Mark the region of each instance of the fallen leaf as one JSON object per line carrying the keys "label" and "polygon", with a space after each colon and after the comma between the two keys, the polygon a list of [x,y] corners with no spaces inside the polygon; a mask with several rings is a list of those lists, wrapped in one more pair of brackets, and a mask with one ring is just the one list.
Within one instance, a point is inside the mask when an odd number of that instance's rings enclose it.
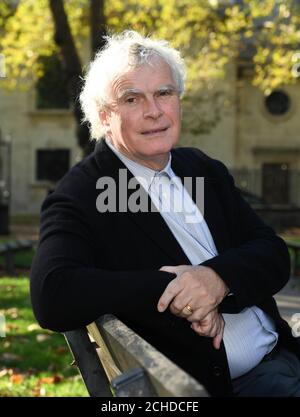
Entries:
{"label": "fallen leaf", "polygon": [[63,377],[59,375],[55,375],[51,377],[44,377],[39,379],[38,382],[39,386],[41,384],[56,384],[62,381]]}
{"label": "fallen leaf", "polygon": [[50,337],[49,335],[43,334],[39,334],[36,336],[36,340],[39,342],[43,342],[49,339]]}
{"label": "fallen leaf", "polygon": [[6,323],[5,328],[7,333],[8,332],[11,330],[18,330],[19,328],[20,327],[16,324],[12,323]]}
{"label": "fallen leaf", "polygon": [[7,375],[9,370],[8,369],[4,369],[0,371],[0,378],[6,375]]}
{"label": "fallen leaf", "polygon": [[44,396],[46,395],[46,391],[45,388],[41,387],[37,387],[33,389],[33,394],[35,397],[39,397]]}
{"label": "fallen leaf", "polygon": [[33,324],[28,325],[27,329],[28,331],[41,330],[41,327],[36,323],[31,323]]}
{"label": "fallen leaf", "polygon": [[60,383],[62,380],[63,379],[62,376],[56,374],[53,378],[54,378],[54,384]]}
{"label": "fallen leaf", "polygon": [[24,377],[22,374],[13,374],[12,376],[11,374],[10,381],[14,384],[19,384],[23,381]]}
{"label": "fallen leaf", "polygon": [[64,354],[68,352],[68,348],[63,346],[61,346],[57,348],[56,347],[55,352],[58,354]]}
{"label": "fallen leaf", "polygon": [[18,318],[18,309],[14,307],[14,308],[7,309],[5,312],[9,317],[14,319],[17,318]]}
{"label": "fallen leaf", "polygon": [[40,385],[41,384],[54,384],[54,377],[42,377],[44,378],[40,378],[37,383]]}

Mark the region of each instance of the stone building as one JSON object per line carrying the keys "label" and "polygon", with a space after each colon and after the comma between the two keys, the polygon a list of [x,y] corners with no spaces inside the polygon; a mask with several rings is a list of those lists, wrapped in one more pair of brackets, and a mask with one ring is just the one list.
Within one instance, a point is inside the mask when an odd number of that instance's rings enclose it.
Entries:
{"label": "stone building", "polygon": [[196,136],[187,133],[183,139],[183,143],[198,147],[212,156],[225,162],[235,178],[237,185],[246,192],[252,193],[265,203],[270,205],[300,207],[300,101],[299,97],[300,89],[299,81],[294,85],[286,85],[274,91],[268,96],[264,96],[263,92],[251,84],[251,77],[246,73],[240,74],[237,66],[232,63],[221,88],[227,95],[229,106],[221,108],[221,120],[209,132]]}
{"label": "stone building", "polygon": [[[263,202],[274,207],[292,209],[300,206],[300,139],[299,135],[300,123],[300,85],[285,86],[273,92],[266,98],[260,90],[252,86],[248,75],[238,70],[238,65],[233,62],[227,67],[227,75],[220,85],[224,95],[220,111],[220,120],[212,127],[205,132],[194,134],[185,129],[179,145],[196,146],[215,158],[222,160],[230,169],[236,180],[237,185],[258,202]],[[81,153],[76,143],[75,133],[75,123],[71,112],[66,103],[60,102],[57,109],[53,103],[47,104],[35,90],[24,92],[8,92],[2,89],[0,80],[0,129],[2,133],[2,142],[10,142],[3,146],[10,150],[10,172],[5,186],[2,178],[2,190],[9,187],[10,195],[10,210],[13,215],[26,215],[39,213],[41,203],[47,193],[67,170],[80,159]],[[203,108],[195,106],[194,112],[201,114]],[[2,156],[2,168],[6,157]]]}
{"label": "stone building", "polygon": [[0,80],[0,126],[1,136],[0,159],[2,156],[2,173],[0,169],[2,180],[2,191],[1,196],[2,202],[9,191],[10,195],[10,214],[15,215],[33,215],[39,213],[41,203],[49,191],[55,184],[81,156],[80,150],[76,142],[75,133],[75,122],[71,111],[67,103],[58,102],[56,109],[54,101],[40,105],[38,94],[35,89],[26,92],[16,91],[11,92],[1,89],[1,78]]}

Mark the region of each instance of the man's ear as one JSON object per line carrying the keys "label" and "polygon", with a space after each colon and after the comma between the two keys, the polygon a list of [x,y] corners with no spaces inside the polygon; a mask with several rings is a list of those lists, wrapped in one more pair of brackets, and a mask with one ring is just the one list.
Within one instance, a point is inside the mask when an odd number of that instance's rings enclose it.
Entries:
{"label": "man's ear", "polygon": [[101,110],[99,113],[99,115],[102,126],[106,127],[105,128],[106,133],[110,133],[111,132],[110,127],[110,114],[109,110]]}

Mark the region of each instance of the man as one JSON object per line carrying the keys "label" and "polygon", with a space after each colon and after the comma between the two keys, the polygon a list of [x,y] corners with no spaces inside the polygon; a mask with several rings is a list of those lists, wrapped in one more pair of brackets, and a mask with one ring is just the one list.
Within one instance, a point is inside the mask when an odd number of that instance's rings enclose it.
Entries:
{"label": "man", "polygon": [[180,135],[180,98],[184,90],[184,65],[180,55],[165,42],[143,37],[134,31],[109,38],[106,47],[98,53],[88,72],[80,98],[86,119],[90,124],[92,137],[99,139],[94,153],[75,166],[61,181],[54,192],[46,198],[42,208],[40,244],[31,271],[31,293],[34,312],[41,326],[57,331],[65,331],[86,325],[105,313],[112,313],[202,383],[213,396],[249,395],[300,396],[299,341],[292,336],[287,323],[282,320],[272,296],[284,286],[289,277],[289,255],[285,244],[270,228],[264,225],[240,195],[224,165],[196,149],[186,148],[174,149]]}

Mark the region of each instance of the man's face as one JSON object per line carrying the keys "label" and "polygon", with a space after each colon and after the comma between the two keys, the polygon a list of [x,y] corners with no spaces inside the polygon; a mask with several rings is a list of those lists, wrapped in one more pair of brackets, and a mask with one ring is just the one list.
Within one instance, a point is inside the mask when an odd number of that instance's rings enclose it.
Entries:
{"label": "man's face", "polygon": [[173,79],[170,67],[161,58],[152,58],[152,65],[145,64],[129,71],[115,82],[113,84],[111,90],[110,107],[99,115],[107,130],[107,136],[117,149],[132,159],[156,169],[156,164],[166,163],[170,149],[178,142],[180,131],[180,120],[181,116],[180,103],[176,85]]}

